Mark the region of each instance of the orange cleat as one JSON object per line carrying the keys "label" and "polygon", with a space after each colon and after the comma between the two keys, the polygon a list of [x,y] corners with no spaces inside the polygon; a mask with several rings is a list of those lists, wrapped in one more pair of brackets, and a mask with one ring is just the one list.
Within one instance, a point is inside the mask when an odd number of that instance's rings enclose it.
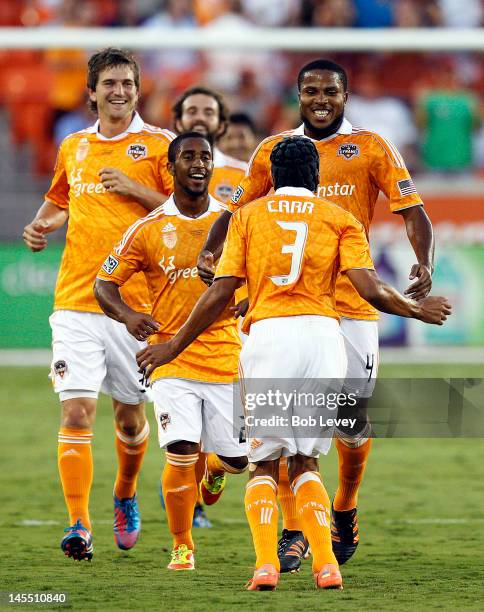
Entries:
{"label": "orange cleat", "polygon": [[279,574],[275,567],[271,564],[263,564],[260,568],[255,570],[252,580],[251,578],[246,585],[247,590],[252,591],[271,591],[275,590],[279,579]]}
{"label": "orange cleat", "polygon": [[342,577],[337,565],[329,563],[324,565],[322,569],[318,572],[314,573],[315,582],[318,589],[343,589],[342,581]]}

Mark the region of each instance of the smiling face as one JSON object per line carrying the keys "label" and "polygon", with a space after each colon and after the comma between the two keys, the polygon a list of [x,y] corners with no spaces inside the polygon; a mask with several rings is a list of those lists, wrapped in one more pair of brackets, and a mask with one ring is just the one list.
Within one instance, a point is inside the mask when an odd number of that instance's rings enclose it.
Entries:
{"label": "smiling face", "polygon": [[103,121],[116,122],[124,122],[128,126],[138,103],[139,93],[135,83],[133,71],[128,65],[119,65],[100,71],[95,90],[89,89],[89,96],[91,101],[97,103],[97,111],[101,124]]}
{"label": "smiling face", "polygon": [[301,116],[305,125],[308,135],[317,139],[321,132],[326,133],[332,124],[338,124],[342,117],[348,94],[344,91],[344,86],[338,73],[326,70],[311,70],[304,74],[299,95],[299,103]]}
{"label": "smiling face", "polygon": [[194,131],[205,136],[210,135],[216,138],[224,131],[225,125],[221,123],[219,106],[217,100],[211,96],[204,94],[198,93],[188,96],[183,102],[182,107],[181,118],[177,120],[175,126],[178,133],[184,133]]}
{"label": "smiling face", "polygon": [[209,184],[213,169],[212,152],[209,142],[203,138],[188,138],[181,143],[177,152],[175,162],[169,164],[169,168],[175,179],[175,187],[179,186],[190,196],[198,197],[207,193]]}

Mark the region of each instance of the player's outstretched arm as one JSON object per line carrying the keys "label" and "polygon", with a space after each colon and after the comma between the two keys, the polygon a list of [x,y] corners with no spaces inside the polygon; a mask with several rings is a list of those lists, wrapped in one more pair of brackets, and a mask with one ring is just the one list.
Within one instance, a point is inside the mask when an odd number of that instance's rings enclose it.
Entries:
{"label": "player's outstretched arm", "polygon": [[38,252],[44,249],[48,243],[45,234],[50,233],[60,228],[67,220],[69,215],[68,210],[60,207],[49,201],[45,201],[38,211],[32,222],[24,227],[22,237],[27,247],[34,252]]}
{"label": "player's outstretched arm", "polygon": [[168,196],[143,185],[132,179],[117,168],[106,167],[100,170],[99,175],[103,186],[110,192],[130,198],[140,204],[149,211],[153,210],[159,206],[167,200]]}
{"label": "player's outstretched arm", "polygon": [[375,271],[366,269],[349,269],[346,273],[359,294],[368,302],[380,311],[405,317],[414,318],[430,324],[442,325],[451,313],[451,306],[445,297],[428,296],[417,302],[402,295],[394,288],[381,280]]}
{"label": "player's outstretched arm", "polygon": [[427,214],[422,206],[413,206],[400,212],[404,220],[408,237],[416,256],[418,263],[412,266],[409,277],[409,280],[418,279],[405,290],[404,294],[413,299],[419,300],[427,296],[431,290],[434,255],[434,240],[432,224]]}
{"label": "player's outstretched arm", "polygon": [[137,363],[145,378],[149,378],[154,369],[172,361],[220,316],[232,298],[235,291],[243,281],[235,277],[223,277],[214,282],[202,295],[194,307],[188,319],[173,338],[164,344],[153,344],[137,353]]}
{"label": "player's outstretched arm", "polygon": [[221,255],[229,224],[232,214],[230,211],[224,211],[215,222],[211,228],[204,246],[198,257],[197,264],[198,273],[202,281],[209,285],[213,282],[215,268],[214,263]]}
{"label": "player's outstretched arm", "polygon": [[144,340],[159,330],[159,324],[148,314],[144,313],[140,313],[130,308],[122,299],[118,285],[111,281],[107,281],[97,278],[94,285],[94,294],[104,313],[109,317],[124,324],[129,332],[138,340]]}

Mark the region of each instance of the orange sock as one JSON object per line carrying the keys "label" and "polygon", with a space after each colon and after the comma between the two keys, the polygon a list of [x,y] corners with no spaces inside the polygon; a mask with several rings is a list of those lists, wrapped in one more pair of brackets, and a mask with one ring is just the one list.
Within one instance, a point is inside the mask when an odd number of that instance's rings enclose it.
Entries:
{"label": "orange sock", "polygon": [[200,484],[204,476],[206,468],[206,464],[207,454],[199,451],[199,456],[197,462],[195,466],[195,472],[196,476],[197,488],[198,495],[196,504],[203,505],[203,500],[200,493]]}
{"label": "orange sock", "polygon": [[338,452],[339,464],[339,484],[333,502],[334,509],[338,511],[345,511],[353,509],[357,506],[359,487],[362,481],[368,456],[372,445],[372,438],[367,438],[363,444],[357,447],[348,446],[348,443],[337,437],[335,443]]}
{"label": "orange sock", "polygon": [[92,432],[88,429],[78,429],[61,427],[58,436],[58,467],[66,504],[69,515],[70,525],[74,525],[79,518],[83,525],[91,531],[91,525],[89,515],[89,498],[93,477],[93,463],[91,446]]}
{"label": "orange sock", "polygon": [[133,497],[136,492],[137,480],[148,444],[149,434],[149,425],[147,420],[142,430],[137,436],[128,436],[116,428],[116,448],[118,459],[118,467],[114,490],[116,496],[120,499],[129,498]]}
{"label": "orange sock", "polygon": [[195,467],[198,457],[198,453],[187,455],[179,455],[166,451],[166,462],[162,476],[162,485],[169,528],[173,536],[173,548],[185,543],[189,549],[194,550],[194,544],[191,533],[193,514],[198,495],[197,483],[195,473]]}
{"label": "orange sock", "polygon": [[332,548],[330,528],[330,500],[318,472],[306,472],[295,479],[292,486],[295,494],[297,510],[301,521],[304,533],[309,542],[313,558],[313,572],[319,572],[326,563],[337,564]]}
{"label": "orange sock", "polygon": [[246,488],[245,503],[246,514],[252,534],[256,556],[256,570],[265,564],[272,564],[279,572],[280,566],[277,550],[278,512],[276,492],[278,484],[269,476],[257,476],[248,481]]}
{"label": "orange sock", "polygon": [[295,497],[290,486],[288,474],[287,460],[281,458],[279,465],[279,476],[277,497],[281,507],[283,522],[283,529],[291,530],[302,531],[302,527],[297,514]]}

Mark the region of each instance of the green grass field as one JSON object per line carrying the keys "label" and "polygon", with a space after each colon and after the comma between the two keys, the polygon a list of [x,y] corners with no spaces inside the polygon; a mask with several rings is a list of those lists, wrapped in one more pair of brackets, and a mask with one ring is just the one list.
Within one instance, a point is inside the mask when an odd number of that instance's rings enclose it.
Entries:
{"label": "green grass field", "polygon": [[[91,499],[95,552],[92,563],[76,563],[62,555],[59,545],[67,519],[57,473],[56,450],[59,409],[44,368],[1,368],[2,392],[2,488],[0,530],[1,536],[1,591],[60,591],[69,593],[69,608],[91,610],[239,610],[346,610],[353,607],[363,610],[482,610],[483,560],[484,556],[483,483],[484,447],[481,439],[392,439],[375,441],[359,503],[361,544],[356,555],[343,569],[345,591],[319,592],[314,589],[308,561],[298,575],[284,575],[275,593],[247,593],[242,586],[251,575],[254,556],[243,508],[243,488],[246,477],[232,477],[220,503],[209,510],[215,527],[211,530],[195,530],[197,569],[194,573],[169,573],[166,569],[171,541],[157,492],[162,456],[157,445],[153,415],[149,407],[153,435],[138,488],[143,520],[143,534],[136,548],[126,554],[116,549],[112,534],[112,489],[115,470],[113,427],[110,403],[105,397],[100,401],[94,439],[95,476]],[[384,376],[423,375],[482,376],[482,368],[438,365],[427,368],[398,366],[381,370]],[[329,493],[334,493],[336,478],[336,458],[333,450],[320,464]],[[45,523],[38,526],[27,522],[38,521]]]}

